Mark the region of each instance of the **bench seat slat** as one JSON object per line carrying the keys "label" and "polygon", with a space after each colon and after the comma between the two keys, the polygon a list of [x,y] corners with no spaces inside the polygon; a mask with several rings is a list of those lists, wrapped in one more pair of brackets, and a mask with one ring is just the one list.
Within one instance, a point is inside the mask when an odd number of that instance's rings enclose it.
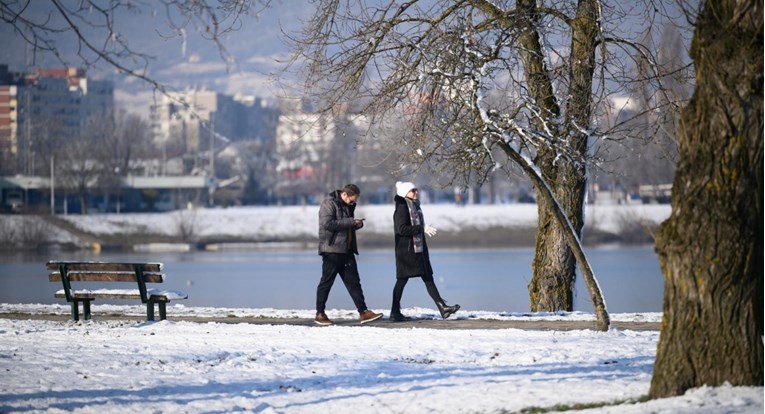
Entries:
{"label": "bench seat slat", "polygon": [[[72,293],[72,298],[76,300],[89,299],[91,300],[99,298],[106,299],[133,299],[140,300],[141,298],[139,293],[137,291],[135,294],[121,293],[99,293],[84,291],[76,291]],[[58,298],[66,298],[65,292],[62,290],[56,292],[55,297]]]}
{"label": "bench seat slat", "polygon": [[121,263],[99,262],[85,262],[63,261],[48,261],[45,267],[49,270],[59,270],[59,265],[66,265],[68,271],[79,270],[104,271],[133,271],[136,265],[140,266],[143,272],[154,272],[158,273],[162,271],[163,263]]}
{"label": "bench seat slat", "polygon": [[[68,271],[67,274],[70,281],[99,281],[122,282],[136,282],[137,280],[134,272],[108,272],[86,271]],[[149,272],[143,274],[145,283],[163,283],[165,280],[165,275],[161,273]],[[59,271],[54,271],[49,274],[49,281],[54,282],[61,282],[61,275]]]}
{"label": "bench seat slat", "polygon": [[[86,290],[82,290],[74,290],[71,292],[74,299],[95,299],[99,298],[110,299],[141,299],[139,290],[123,289],[102,289]],[[156,301],[166,301],[187,299],[187,295],[179,291],[155,289],[147,289],[147,296]],[[63,289],[55,293],[55,298],[67,298]]]}

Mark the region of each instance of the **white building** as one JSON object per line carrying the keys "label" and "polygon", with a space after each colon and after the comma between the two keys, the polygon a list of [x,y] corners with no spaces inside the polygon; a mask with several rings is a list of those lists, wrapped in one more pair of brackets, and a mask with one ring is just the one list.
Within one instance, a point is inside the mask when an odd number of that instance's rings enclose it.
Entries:
{"label": "white building", "polygon": [[189,90],[184,92],[170,93],[162,98],[162,103],[152,108],[152,125],[155,141],[159,143],[175,141],[181,143],[186,153],[208,151],[212,138],[217,149],[222,142],[244,140],[272,140],[279,112],[267,106],[261,99],[250,96],[231,96],[208,90]]}

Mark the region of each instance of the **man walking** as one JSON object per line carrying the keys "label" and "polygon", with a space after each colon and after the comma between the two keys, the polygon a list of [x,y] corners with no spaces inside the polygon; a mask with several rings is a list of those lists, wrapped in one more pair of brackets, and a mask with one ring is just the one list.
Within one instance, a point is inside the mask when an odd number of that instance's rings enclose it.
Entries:
{"label": "man walking", "polygon": [[358,253],[356,238],[356,230],[363,228],[363,219],[355,219],[354,214],[355,207],[360,194],[360,188],[354,184],[348,184],[343,189],[334,191],[328,194],[321,203],[319,211],[319,253],[322,257],[322,276],[317,288],[317,298],[315,323],[321,325],[332,325],[333,323],[325,313],[325,307],[332,286],[337,275],[341,277],[360,315],[359,322],[363,324],[380,319],[383,314],[370,311],[366,306],[355,257]]}

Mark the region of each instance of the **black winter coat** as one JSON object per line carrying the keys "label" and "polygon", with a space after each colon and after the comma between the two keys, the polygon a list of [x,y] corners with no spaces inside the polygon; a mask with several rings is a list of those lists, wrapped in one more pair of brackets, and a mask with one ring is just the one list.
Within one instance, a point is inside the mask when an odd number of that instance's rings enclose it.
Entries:
{"label": "black winter coat", "polygon": [[[354,226],[354,217],[355,205],[346,205],[342,200],[340,196],[341,190],[336,190],[325,197],[320,206],[319,211],[319,229],[318,233],[319,243],[318,250],[319,254],[326,253],[353,253],[358,254],[356,238],[356,229]],[[351,237],[350,247],[348,241],[348,237]]]}
{"label": "black winter coat", "polygon": [[[410,216],[406,200],[399,196],[394,197],[395,204],[394,221],[395,244],[396,274],[396,278],[404,278],[428,275],[432,276],[433,272],[429,257],[429,253],[426,241],[424,235],[424,225],[413,225]],[[414,243],[412,237],[418,234],[422,235],[423,239],[423,253],[415,253],[414,248]]]}

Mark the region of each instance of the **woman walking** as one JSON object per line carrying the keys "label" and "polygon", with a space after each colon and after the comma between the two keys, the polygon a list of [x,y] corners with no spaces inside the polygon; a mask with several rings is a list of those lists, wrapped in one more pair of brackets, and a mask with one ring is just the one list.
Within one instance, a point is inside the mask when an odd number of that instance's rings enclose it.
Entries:
{"label": "woman walking", "polygon": [[434,301],[443,319],[447,318],[460,309],[459,305],[448,306],[440,295],[434,281],[425,234],[432,237],[437,231],[434,227],[425,224],[418,198],[418,190],[412,182],[398,182],[396,186],[394,221],[396,269],[396,282],[393,292],[393,299],[390,316],[390,321],[399,322],[409,319],[401,313],[400,301],[409,278],[420,277],[423,281],[430,296]]}

